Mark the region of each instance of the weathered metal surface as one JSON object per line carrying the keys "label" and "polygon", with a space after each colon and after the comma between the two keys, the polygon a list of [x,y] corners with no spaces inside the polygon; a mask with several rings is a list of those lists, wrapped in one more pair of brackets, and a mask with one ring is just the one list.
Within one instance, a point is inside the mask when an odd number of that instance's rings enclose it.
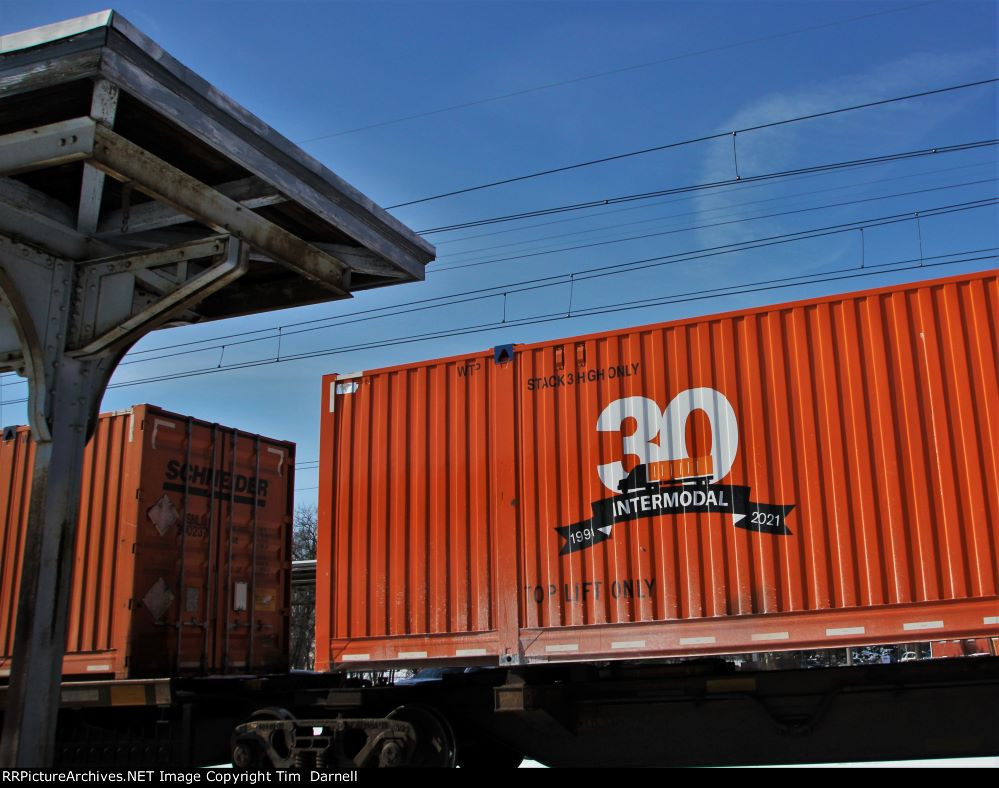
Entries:
{"label": "weathered metal surface", "polygon": [[[194,306],[208,295],[235,282],[246,271],[248,248],[230,235],[145,254],[132,255],[79,267],[77,307],[79,316],[71,342],[70,356],[85,356],[118,347],[130,348],[139,338],[168,320],[182,310]],[[138,306],[135,290],[136,279],[148,287],[151,277],[158,277],[163,285],[156,288],[157,299],[147,306]],[[205,269],[189,277],[187,263],[195,260],[207,262]],[[151,270],[165,265],[176,269],[177,277],[165,278]]]}
{"label": "weathered metal surface", "polygon": [[94,142],[95,122],[87,118],[76,118],[7,134],[0,138],[0,176],[8,176],[61,165],[87,158],[93,149]]}
{"label": "weathered metal surface", "polygon": [[[294,468],[294,445],[236,431],[147,406],[137,406],[127,411],[103,415],[82,459],[82,494],[72,565],[63,676],[128,678],[225,673],[277,672],[286,669],[290,575],[290,525]],[[0,556],[0,673],[10,675],[17,596],[36,448],[26,427],[13,429],[0,444]]]}
{"label": "weathered metal surface", "polygon": [[[424,265],[433,258],[434,248],[336,175],[174,59],[117,13],[108,12],[2,37],[0,48],[0,100],[12,108],[0,123],[0,172],[16,173],[20,184],[57,207],[36,220],[11,211],[0,193],[0,229],[75,261],[192,240],[222,231],[227,226],[254,246],[238,299],[227,290],[210,295],[186,320],[201,320],[349,296],[350,291],[424,278]],[[68,145],[59,131],[84,114],[110,132],[107,154],[116,156],[118,182],[101,177],[110,168],[91,160],[89,138],[79,137]],[[137,166],[132,144],[150,156]],[[109,249],[92,253],[96,234]],[[167,168],[151,175],[148,162]],[[30,232],[40,224],[46,225],[46,232]],[[66,163],[83,159],[88,162],[71,167]],[[31,175],[41,167],[45,177]],[[165,227],[173,234],[164,241]]]}
{"label": "weathered metal surface", "polygon": [[349,291],[345,264],[325,253],[272,222],[266,220],[237,203],[106,128],[97,126],[92,163],[123,181],[132,183],[148,195],[212,227],[218,232],[229,232],[247,241],[282,264],[337,295],[346,296]]}
{"label": "weathered metal surface", "polygon": [[749,652],[984,636],[999,630],[999,273],[989,272],[514,348],[512,361],[497,364],[491,352],[373,371],[343,379],[324,377],[317,584],[317,667],[375,664],[408,665],[437,660],[513,663]]}
{"label": "weathered metal surface", "polygon": [[[85,164],[82,177],[77,223],[78,232],[89,235],[96,231],[100,216],[105,174],[89,164]],[[97,80],[94,85],[89,117],[112,128],[117,107],[119,91],[117,87],[106,80]]]}
{"label": "weathered metal surface", "polygon": [[[190,222],[190,216],[162,203],[148,202],[131,207],[127,210],[118,209],[107,212],[96,234],[113,236],[121,234],[141,232]],[[243,208],[252,209],[285,202],[286,198],[275,188],[254,177],[215,186],[220,194],[239,203]]]}
{"label": "weathered metal surface", "polygon": [[[29,418],[37,441],[34,495],[38,502],[31,515],[11,697],[0,752],[4,766],[50,766],[67,597],[67,571],[75,536],[78,473],[85,440],[96,421],[97,404],[121,355],[144,333],[167,322],[195,322],[349,297],[351,287],[369,288],[423,277],[423,266],[434,257],[432,247],[266,125],[177,62],[115,12],[105,12],[43,28],[0,36],[0,291],[0,370],[15,370],[29,378]],[[225,247],[200,274],[184,260],[167,271],[148,262],[166,245],[193,250],[204,242]],[[365,263],[355,282],[349,265],[313,242],[345,248],[345,255]],[[133,209],[139,221],[130,227]]]}

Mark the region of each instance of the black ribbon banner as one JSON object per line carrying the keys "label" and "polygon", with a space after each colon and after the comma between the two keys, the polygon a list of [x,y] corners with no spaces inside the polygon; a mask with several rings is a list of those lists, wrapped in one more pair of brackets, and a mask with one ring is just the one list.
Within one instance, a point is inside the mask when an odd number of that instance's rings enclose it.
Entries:
{"label": "black ribbon banner", "polygon": [[698,514],[703,513],[732,515],[734,527],[766,534],[784,536],[792,534],[784,521],[795,505],[758,503],[750,500],[750,486],[710,483],[710,477],[664,482],[648,481],[646,465],[639,465],[619,485],[622,494],[592,503],[592,518],[572,525],[556,527],[556,531],[565,541],[560,550],[560,555],[582,550],[609,540],[614,525],[638,519],[667,515]]}

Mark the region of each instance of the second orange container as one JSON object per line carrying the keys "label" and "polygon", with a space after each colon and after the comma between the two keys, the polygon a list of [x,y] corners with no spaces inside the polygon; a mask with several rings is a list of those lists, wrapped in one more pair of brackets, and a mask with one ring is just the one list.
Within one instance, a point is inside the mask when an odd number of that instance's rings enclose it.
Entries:
{"label": "second orange container", "polygon": [[[295,445],[243,432],[143,405],[100,416],[95,434],[86,447],[63,673],[67,676],[128,678],[283,671],[287,667],[291,521]],[[0,444],[0,672],[10,673],[23,538],[27,522],[34,449],[27,426],[8,430]]]}

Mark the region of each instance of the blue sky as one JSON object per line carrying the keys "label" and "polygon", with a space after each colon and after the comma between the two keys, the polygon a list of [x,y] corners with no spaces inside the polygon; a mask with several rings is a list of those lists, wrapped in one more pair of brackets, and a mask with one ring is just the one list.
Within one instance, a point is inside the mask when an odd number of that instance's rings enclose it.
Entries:
{"label": "blue sky", "polygon": [[[383,206],[536,171],[805,115],[999,76],[997,3],[960,0],[929,2],[248,2],[120,2],[115,8],[161,46]],[[995,254],[999,239],[995,205],[932,216],[933,209],[995,197],[999,169],[994,146],[754,183],[753,176],[998,138],[997,86],[992,84],[736,135],[735,152],[742,184],[426,236],[439,250],[425,282],[359,294],[353,301],[154,333],[140,344],[112,383],[274,358],[282,324],[281,355],[340,348],[463,328],[470,334],[330,353],[319,357],[109,389],[104,410],[144,402],[299,443],[300,462],[318,459],[319,377],[326,372],[348,372],[519,342],[527,342],[996,267],[995,258],[949,265],[907,266]],[[392,210],[415,230],[580,202],[732,179],[736,172],[731,136]],[[588,279],[582,271],[918,211],[924,218],[729,253]],[[15,31],[99,10],[95,3],[0,0],[0,32]],[[360,322],[350,314],[494,286],[503,295]],[[24,383],[4,377],[2,423],[24,423]],[[314,502],[317,471],[303,464],[297,481],[299,502]],[[161,347],[203,341],[201,352],[165,357]],[[683,294],[726,286],[744,291],[695,301]],[[659,299],[654,307],[592,312],[636,299]],[[519,282],[562,276],[545,288],[515,292]],[[330,317],[319,329],[295,334],[291,323]],[[258,341],[242,344],[221,337],[259,328]],[[570,310],[581,316],[525,322]],[[878,275],[857,276],[861,260]],[[761,289],[766,280],[799,286]]]}

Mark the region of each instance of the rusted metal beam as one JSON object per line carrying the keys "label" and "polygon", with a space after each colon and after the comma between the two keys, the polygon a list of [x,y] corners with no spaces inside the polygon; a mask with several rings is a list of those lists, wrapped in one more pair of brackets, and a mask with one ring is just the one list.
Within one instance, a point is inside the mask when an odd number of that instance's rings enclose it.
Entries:
{"label": "rusted metal beam", "polygon": [[413,278],[422,279],[425,262],[434,256],[434,247],[324,166],[171,57],[118,14],[100,67],[107,77],[155,110],[183,125],[185,130],[225,156],[241,163],[247,170],[278,187],[298,204],[407,272]]}
{"label": "rusted metal beam", "polygon": [[89,158],[94,147],[96,122],[89,118],[77,118],[0,136],[0,177]]}
{"label": "rusted metal beam", "polygon": [[[145,334],[170,319],[180,310],[185,310],[239,278],[246,271],[248,260],[247,247],[232,236],[207,239],[180,247],[143,254],[123,256],[117,259],[80,266],[77,305],[80,323],[72,327],[67,356],[78,358],[133,345]],[[181,276],[168,291],[147,307],[137,310],[132,299],[134,285],[124,288],[125,302],[115,303],[114,294],[119,291],[119,280],[135,277],[145,269],[166,265],[175,265],[186,268],[187,262],[206,259],[210,264],[192,277]]]}
{"label": "rusted metal beam", "polygon": [[[126,211],[120,209],[109,212],[99,226],[97,232],[99,236],[111,237],[123,234],[134,234],[184,223],[191,220],[190,216],[167,205],[154,201],[133,206]],[[219,185],[214,187],[218,192],[248,209],[254,209],[287,201],[286,197],[273,187],[258,178],[251,177]]]}
{"label": "rusted metal beam", "polygon": [[361,273],[399,279],[407,278],[407,273],[397,266],[390,263],[362,247],[351,247],[346,245],[317,242],[313,242],[314,246],[334,256],[345,263],[354,271]]}
{"label": "rusted metal beam", "polygon": [[142,192],[223,233],[230,233],[246,241],[278,262],[338,296],[349,297],[349,266],[249,210],[215,190],[106,128],[99,126],[96,130],[92,164],[120,180],[130,182]]}
{"label": "rusted metal beam", "polygon": [[88,237],[76,230],[76,215],[68,206],[33,189],[13,178],[0,178],[0,233],[19,239],[68,259],[79,260],[115,255],[119,250],[107,242]]}
{"label": "rusted metal beam", "polygon": [[[101,171],[85,163],[81,187],[77,224],[78,231],[86,235],[93,234],[97,228],[100,214],[105,174]],[[114,124],[119,92],[117,87],[104,79],[94,82],[90,114],[91,118],[110,127]]]}

